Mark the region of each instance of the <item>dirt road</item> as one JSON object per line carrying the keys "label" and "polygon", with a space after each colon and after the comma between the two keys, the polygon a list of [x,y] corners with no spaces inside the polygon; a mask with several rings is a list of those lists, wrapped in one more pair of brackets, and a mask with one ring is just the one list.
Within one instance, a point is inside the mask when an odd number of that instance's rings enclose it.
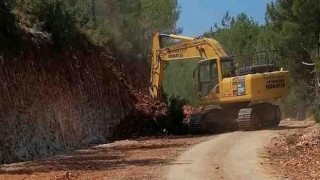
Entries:
{"label": "dirt road", "polygon": [[236,132],[214,136],[210,140],[195,146],[182,154],[177,160],[167,167],[166,179],[171,180],[189,180],[199,179],[204,180],[208,179],[253,180],[275,179],[275,178],[267,174],[262,166],[263,162],[259,157],[263,155],[262,150],[264,143],[277,134],[271,130],[263,130],[265,131],[245,132]]}
{"label": "dirt road", "polygon": [[10,164],[0,165],[0,180],[75,180],[100,180],[104,179],[113,180],[132,180],[153,179],[157,179],[161,178],[163,166],[175,160],[177,156],[194,145],[207,141],[211,137],[193,136],[185,136],[181,137],[170,136],[166,137],[148,138],[143,138],[132,140],[119,141],[107,144],[92,147],[88,149],[84,149],[40,160]]}
{"label": "dirt road", "polygon": [[[231,179],[244,180],[283,179],[288,176],[280,172],[281,168],[280,162],[270,166],[270,160],[266,162],[268,156],[262,152],[268,152],[264,148],[270,141],[273,137],[283,133],[290,134],[300,128],[306,128],[308,124],[300,124],[295,121],[284,121],[279,128],[272,130],[266,130],[251,132],[235,132],[211,136],[183,136],[179,137],[171,136],[165,137],[143,138],[132,140],[119,141],[72,152],[42,160],[3,165],[0,165],[0,180],[18,180],[22,179],[27,180],[39,179],[68,180],[88,179],[137,180],[146,179],[191,180],[203,180],[210,179],[217,180],[222,179],[227,180]],[[277,160],[271,159],[272,163]]]}

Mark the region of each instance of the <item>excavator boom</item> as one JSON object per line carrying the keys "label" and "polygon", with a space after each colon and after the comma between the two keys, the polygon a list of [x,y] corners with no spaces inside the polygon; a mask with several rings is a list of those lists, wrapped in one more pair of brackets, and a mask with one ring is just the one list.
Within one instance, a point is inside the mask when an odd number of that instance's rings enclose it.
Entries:
{"label": "excavator boom", "polygon": [[[150,91],[151,96],[156,99],[161,98],[162,94],[162,85],[163,71],[166,65],[166,61],[172,60],[185,59],[195,59],[193,58],[205,59],[208,57],[219,57],[226,56],[226,53],[220,44],[216,41],[212,39],[204,38],[200,39],[189,37],[176,35],[170,34],[172,35],[162,34],[156,33],[153,38],[152,56],[151,71],[151,81],[150,79],[151,84]],[[169,46],[164,46],[164,42],[163,42],[165,38],[180,40],[181,42],[175,45]]]}

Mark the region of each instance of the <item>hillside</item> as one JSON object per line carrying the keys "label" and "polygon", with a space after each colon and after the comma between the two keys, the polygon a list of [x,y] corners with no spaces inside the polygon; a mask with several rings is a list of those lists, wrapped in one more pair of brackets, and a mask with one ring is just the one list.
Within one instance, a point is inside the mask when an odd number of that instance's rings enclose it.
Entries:
{"label": "hillside", "polygon": [[[166,113],[160,108],[152,108],[155,103],[142,92],[134,89],[146,89],[148,80],[149,72],[146,64],[139,62],[134,63],[125,61],[121,63],[113,58],[111,52],[104,48],[88,44],[85,50],[71,50],[58,52],[54,50],[51,39],[40,32],[35,33],[29,30],[23,36],[23,49],[20,56],[11,58],[1,56],[0,72],[1,92],[0,96],[1,116],[0,141],[1,146],[0,157],[1,163],[40,158],[60,152],[98,143],[105,143],[114,136],[116,131],[124,131],[117,127],[122,120],[127,119],[122,125],[130,136],[133,131],[139,133],[139,126],[143,126],[143,120]],[[134,123],[138,127],[130,129],[133,125],[127,123]],[[133,69],[139,66],[139,73]],[[156,106],[165,107],[158,102]]]}

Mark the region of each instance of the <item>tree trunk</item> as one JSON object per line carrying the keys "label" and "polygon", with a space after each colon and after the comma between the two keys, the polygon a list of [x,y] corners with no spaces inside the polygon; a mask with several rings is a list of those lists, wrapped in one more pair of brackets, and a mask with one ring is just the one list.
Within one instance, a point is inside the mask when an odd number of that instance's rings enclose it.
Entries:
{"label": "tree trunk", "polygon": [[95,0],[92,0],[92,5],[91,3],[92,7],[92,11],[93,25],[95,29],[96,27],[96,23],[97,25],[96,20],[96,5]]}

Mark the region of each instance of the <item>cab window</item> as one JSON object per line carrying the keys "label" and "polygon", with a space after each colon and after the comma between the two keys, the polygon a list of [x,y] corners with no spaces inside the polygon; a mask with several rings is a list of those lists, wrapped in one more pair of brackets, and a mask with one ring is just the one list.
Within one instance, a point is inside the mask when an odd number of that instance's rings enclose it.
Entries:
{"label": "cab window", "polygon": [[206,96],[208,96],[213,89],[216,94],[219,94],[219,86],[218,69],[217,65],[216,60],[206,60],[208,61],[204,61],[199,64],[199,92],[201,97]]}
{"label": "cab window", "polygon": [[211,69],[210,63],[203,63],[205,64],[201,65],[199,69],[200,73],[200,80],[202,83],[209,82],[212,80]]}
{"label": "cab window", "polygon": [[232,58],[221,58],[222,74],[223,78],[234,77],[235,75],[235,68],[234,63]]}

